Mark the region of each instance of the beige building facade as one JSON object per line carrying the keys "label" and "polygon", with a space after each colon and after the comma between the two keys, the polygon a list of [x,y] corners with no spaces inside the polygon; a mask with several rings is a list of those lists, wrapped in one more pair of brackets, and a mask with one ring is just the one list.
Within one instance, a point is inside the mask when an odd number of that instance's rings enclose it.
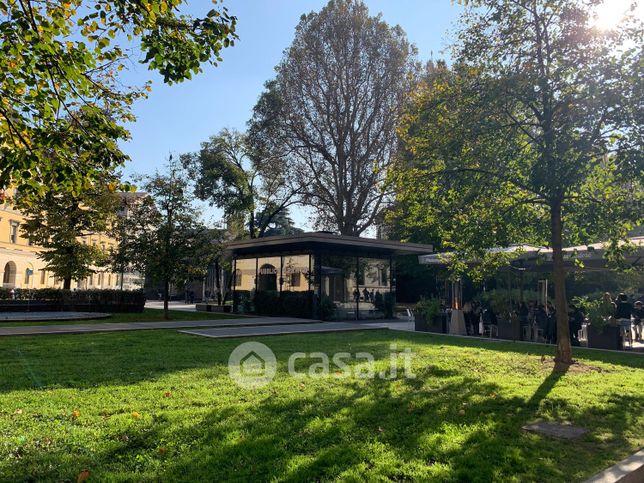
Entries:
{"label": "beige building facade", "polygon": [[[62,288],[63,281],[46,269],[45,263],[38,255],[44,248],[32,244],[21,227],[24,223],[25,217],[17,210],[13,206],[10,201],[12,192],[6,191],[0,200],[0,278],[3,288],[33,289],[48,288]],[[97,272],[83,280],[72,282],[72,288],[87,289],[117,289],[121,286],[120,275],[105,269],[97,269]],[[83,237],[83,242],[97,246],[106,251],[115,246],[116,241],[103,234]],[[126,277],[128,285],[125,289],[133,289],[131,281]]]}

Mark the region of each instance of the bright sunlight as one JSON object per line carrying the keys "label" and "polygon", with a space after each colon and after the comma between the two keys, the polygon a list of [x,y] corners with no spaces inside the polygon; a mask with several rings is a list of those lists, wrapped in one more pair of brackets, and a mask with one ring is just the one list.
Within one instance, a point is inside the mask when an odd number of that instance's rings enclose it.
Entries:
{"label": "bright sunlight", "polygon": [[605,1],[596,8],[594,25],[603,30],[611,30],[618,26],[621,21],[629,14],[632,4],[636,4],[633,12],[636,17],[644,20],[644,2],[631,0],[603,0]]}

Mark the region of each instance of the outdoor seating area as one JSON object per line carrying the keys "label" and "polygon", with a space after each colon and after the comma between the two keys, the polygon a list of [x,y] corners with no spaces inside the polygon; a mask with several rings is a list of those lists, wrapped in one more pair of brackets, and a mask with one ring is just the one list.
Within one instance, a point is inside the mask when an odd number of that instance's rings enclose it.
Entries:
{"label": "outdoor seating area", "polygon": [[[492,307],[484,307],[478,302],[465,302],[463,310],[442,307],[435,317],[436,321],[433,325],[415,323],[416,330],[467,336],[483,337],[551,344],[555,344],[557,339],[556,322],[556,312],[551,303],[543,306],[534,302],[517,304],[509,312],[497,313]],[[571,342],[573,346],[644,352],[644,345],[642,341],[644,312],[641,300],[631,303],[623,293],[613,302],[609,294],[605,294],[606,310],[602,315],[598,315],[592,303],[588,301],[589,309],[571,304],[568,319]],[[423,316],[416,311],[414,317],[423,321]]]}

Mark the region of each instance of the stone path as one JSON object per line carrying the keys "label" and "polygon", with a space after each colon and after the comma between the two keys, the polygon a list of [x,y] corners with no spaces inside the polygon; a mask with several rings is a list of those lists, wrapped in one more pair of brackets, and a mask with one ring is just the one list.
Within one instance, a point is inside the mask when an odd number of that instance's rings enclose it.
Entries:
{"label": "stone path", "polygon": [[340,332],[349,331],[376,330],[383,328],[364,324],[340,322],[320,322],[312,324],[293,324],[277,325],[216,328],[192,330],[182,330],[178,332],[187,334],[212,338],[226,338],[249,337],[293,334],[304,333]]}
{"label": "stone path", "polygon": [[262,326],[266,325],[277,326],[293,324],[298,325],[314,324],[320,322],[316,320],[279,317],[255,317],[257,318],[202,320],[171,321],[163,322],[105,323],[66,325],[11,327],[0,327],[0,336],[33,335],[89,333],[164,329],[183,329],[188,328]]}

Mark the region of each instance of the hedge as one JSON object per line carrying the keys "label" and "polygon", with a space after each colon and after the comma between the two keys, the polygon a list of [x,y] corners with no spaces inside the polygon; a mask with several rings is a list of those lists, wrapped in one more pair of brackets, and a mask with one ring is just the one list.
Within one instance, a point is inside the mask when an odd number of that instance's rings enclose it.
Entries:
{"label": "hedge", "polygon": [[0,288],[0,311],[76,311],[99,312],[143,312],[146,299],[144,292],[140,290],[132,291],[125,291],[109,289],[103,290],[70,290],[50,288],[38,289],[14,289]]}
{"label": "hedge", "polygon": [[302,292],[284,291],[280,293],[275,291],[260,291],[255,294],[254,299],[254,309],[256,314],[270,316],[283,316],[303,318],[311,318],[313,310],[313,292],[309,291]]}

